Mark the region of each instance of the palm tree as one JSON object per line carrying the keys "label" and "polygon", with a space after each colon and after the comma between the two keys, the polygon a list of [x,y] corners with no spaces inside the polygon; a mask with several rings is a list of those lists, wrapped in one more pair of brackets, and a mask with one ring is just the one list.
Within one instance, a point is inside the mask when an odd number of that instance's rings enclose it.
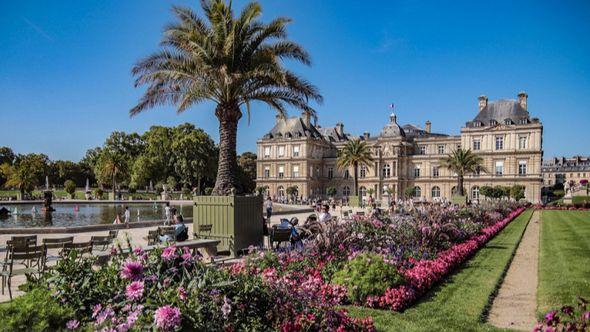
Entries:
{"label": "palm tree", "polygon": [[369,147],[366,142],[357,139],[347,142],[347,143],[340,152],[337,160],[337,164],[340,169],[343,169],[353,167],[354,189],[355,195],[358,196],[358,168],[363,165],[368,167],[373,164],[373,158]]}
{"label": "palm tree", "polygon": [[213,192],[217,195],[227,195],[233,192],[241,193],[242,189],[237,176],[236,140],[238,123],[245,110],[249,119],[251,103],[257,101],[266,104],[285,117],[287,106],[292,106],[315,116],[315,110],[308,105],[310,100],[322,103],[322,98],[316,87],[282,66],[284,60],[292,60],[310,66],[310,57],[302,47],[287,39],[286,25],[291,21],[287,18],[277,18],[265,25],[259,19],[262,13],[262,7],[256,2],[248,3],[239,15],[235,16],[231,5],[222,0],[200,0],[204,19],[188,8],[172,7],[177,21],[167,26],[161,43],[162,49],[138,62],[131,71],[136,78],[135,86],[148,85],[147,90],[136,106],[129,111],[132,116],[158,105],[174,105],[179,113],[208,100],[216,104],[214,113],[219,122],[219,159],[217,177]]}
{"label": "palm tree", "polygon": [[480,156],[475,154],[469,149],[463,149],[459,148],[444,158],[440,160],[440,165],[457,174],[457,190],[460,196],[464,196],[464,191],[463,184],[465,175],[470,173],[487,172],[485,168],[482,166],[483,162],[483,158]]}
{"label": "palm tree", "polygon": [[125,157],[115,152],[110,151],[109,149],[102,150],[102,152],[97,163],[97,174],[103,184],[107,179],[111,181],[112,187],[113,199],[116,199],[116,195],[117,179],[125,175],[128,171],[128,165],[127,161]]}

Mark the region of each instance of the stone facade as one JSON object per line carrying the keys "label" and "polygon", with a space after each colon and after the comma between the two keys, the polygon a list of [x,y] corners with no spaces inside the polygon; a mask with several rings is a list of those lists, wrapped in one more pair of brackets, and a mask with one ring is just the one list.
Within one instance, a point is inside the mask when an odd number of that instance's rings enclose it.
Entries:
{"label": "stone facade", "polygon": [[369,190],[378,199],[403,197],[406,188],[413,188],[415,197],[428,200],[451,197],[456,185],[456,177],[448,170],[439,166],[442,158],[458,147],[468,148],[483,157],[485,169],[489,171],[470,175],[465,178],[465,188],[471,199],[479,198],[479,188],[484,185],[497,185],[510,186],[516,184],[525,185],[525,199],[535,203],[540,202],[542,181],[541,171],[543,127],[539,119],[530,117],[527,108],[527,95],[521,92],[516,100],[500,100],[488,103],[487,96],[478,97],[478,111],[476,117],[462,128],[460,135],[449,135],[431,132],[432,124],[427,120],[424,129],[413,125],[398,125],[396,114],[391,114],[388,122],[377,136],[371,136],[367,131],[358,137],[344,132],[344,125],[339,123],[334,127],[322,127],[312,124],[310,114],[303,113],[301,117],[285,118],[277,117],[275,126],[257,142],[257,186],[268,186],[268,193],[275,197],[285,196],[287,187],[297,186],[299,197],[325,197],[327,188],[336,187],[338,197],[353,195],[352,169],[341,170],[336,165],[338,151],[351,139],[365,140],[371,148],[375,162],[371,167],[359,169],[359,187],[361,196],[366,197]]}
{"label": "stone facade", "polygon": [[590,180],[590,157],[575,156],[570,158],[564,158],[566,157],[548,159],[543,161],[542,169],[543,177],[543,185],[546,187],[551,187],[557,184],[562,184],[566,182],[573,182],[577,184],[582,180]]}

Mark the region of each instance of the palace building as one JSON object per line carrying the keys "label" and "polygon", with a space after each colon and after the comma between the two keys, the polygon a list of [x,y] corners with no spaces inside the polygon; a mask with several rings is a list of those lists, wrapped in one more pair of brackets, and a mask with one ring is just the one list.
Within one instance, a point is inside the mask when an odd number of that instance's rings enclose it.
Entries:
{"label": "palace building", "polygon": [[440,166],[440,159],[459,147],[468,148],[483,157],[486,171],[465,176],[465,189],[471,199],[478,199],[480,186],[509,186],[517,184],[525,186],[525,198],[534,203],[540,202],[543,179],[541,172],[543,127],[539,119],[530,116],[527,105],[527,94],[521,91],[516,99],[491,101],[485,96],[478,97],[477,112],[472,120],[467,122],[458,136],[431,132],[431,122],[426,121],[423,129],[412,124],[400,125],[395,114],[391,114],[387,122],[379,133],[373,136],[368,132],[355,136],[345,132],[343,123],[339,123],[332,127],[322,127],[312,122],[311,114],[303,112],[300,117],[282,118],[277,116],[275,126],[257,141],[257,186],[266,188],[272,197],[285,197],[287,187],[297,186],[298,195],[305,198],[326,197],[327,188],[334,187],[338,197],[353,195],[353,169],[339,169],[336,164],[338,152],[349,140],[359,139],[367,142],[373,154],[374,164],[359,169],[359,194],[365,198],[371,193],[378,199],[403,197],[406,188],[412,188],[414,198],[429,200],[441,198],[450,198],[456,189],[457,178],[448,170]]}
{"label": "palace building", "polygon": [[573,182],[577,184],[582,180],[588,181],[590,178],[590,157],[575,156],[570,158],[560,157],[562,158],[553,158],[543,161],[542,169],[544,185],[546,187],[551,187],[557,184],[563,184],[566,182]]}

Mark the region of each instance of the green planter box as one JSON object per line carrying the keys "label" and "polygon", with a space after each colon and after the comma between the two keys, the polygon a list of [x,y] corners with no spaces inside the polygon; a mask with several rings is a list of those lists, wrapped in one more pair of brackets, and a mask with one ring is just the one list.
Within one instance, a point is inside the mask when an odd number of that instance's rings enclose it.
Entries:
{"label": "green planter box", "polygon": [[359,196],[349,196],[348,200],[350,208],[351,207],[360,207],[360,201]]}
{"label": "green planter box", "polygon": [[[193,216],[194,232],[201,237],[221,240],[218,250],[223,251],[229,251],[234,256],[240,254],[242,250],[246,249],[250,246],[259,246],[263,244],[262,197],[258,196],[194,196]],[[210,231],[206,230],[201,231],[200,225],[207,229],[210,224]]]}
{"label": "green planter box", "polygon": [[457,204],[462,206],[466,205],[467,198],[466,196],[454,195],[453,197],[452,195],[451,201],[453,204]]}

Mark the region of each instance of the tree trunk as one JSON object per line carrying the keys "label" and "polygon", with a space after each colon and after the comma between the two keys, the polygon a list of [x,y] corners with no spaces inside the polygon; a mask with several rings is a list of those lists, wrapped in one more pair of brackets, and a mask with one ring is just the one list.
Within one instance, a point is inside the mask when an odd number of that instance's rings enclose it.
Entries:
{"label": "tree trunk", "polygon": [[355,162],[353,166],[354,186],[355,194],[358,198],[359,197],[358,180],[358,164],[356,163]]}
{"label": "tree trunk", "polygon": [[217,176],[215,185],[212,192],[213,195],[226,196],[242,193],[242,187],[237,177],[237,172],[238,168],[236,151],[237,131],[238,122],[242,115],[238,106],[229,106],[218,105],[215,113],[220,122],[219,127],[220,142],[219,143],[219,156]]}
{"label": "tree trunk", "polygon": [[463,175],[458,175],[458,186],[457,191],[459,194],[459,196],[464,196],[463,183],[464,182]]}
{"label": "tree trunk", "polygon": [[113,196],[113,200],[116,200],[116,171],[113,171],[112,180],[112,188]]}

